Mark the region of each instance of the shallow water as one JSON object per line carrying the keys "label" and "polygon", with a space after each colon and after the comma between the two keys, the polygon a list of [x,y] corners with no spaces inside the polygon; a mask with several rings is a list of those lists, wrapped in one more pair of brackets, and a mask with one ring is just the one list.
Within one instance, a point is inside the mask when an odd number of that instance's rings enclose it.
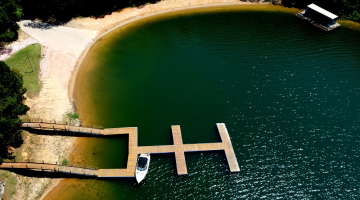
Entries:
{"label": "shallow water", "polygon": [[[220,142],[215,123],[226,123],[241,170],[240,173],[230,174],[224,152],[186,153],[186,162],[189,174],[183,178],[176,175],[174,154],[152,155],[150,168],[146,180],[138,186],[133,179],[69,179],[62,182],[48,197],[66,199],[233,199],[285,198],[359,199],[360,160],[359,156],[360,88],[360,41],[359,32],[341,27],[328,33],[295,17],[293,10],[271,6],[271,12],[264,12],[254,9],[233,9],[226,12],[195,12],[162,18],[148,19],[119,29],[111,33],[95,44],[85,60],[79,73],[75,89],[76,106],[85,125],[97,124],[107,127],[121,127],[134,126],[139,127],[139,145],[161,145],[172,144],[170,125],[180,125],[184,143]],[[126,137],[110,141],[82,138],[83,147],[79,146],[78,155],[73,158],[74,163],[81,156],[85,164],[98,166],[102,168],[125,168],[127,158],[115,149],[119,148],[126,155]]]}

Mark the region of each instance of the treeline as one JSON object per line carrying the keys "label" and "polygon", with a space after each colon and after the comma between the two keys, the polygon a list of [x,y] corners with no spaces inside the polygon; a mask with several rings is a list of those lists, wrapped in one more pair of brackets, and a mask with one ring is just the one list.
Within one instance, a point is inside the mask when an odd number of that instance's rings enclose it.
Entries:
{"label": "treeline", "polygon": [[92,16],[97,17],[117,11],[127,7],[135,7],[149,3],[154,3],[160,0],[102,0],[98,1],[80,0],[21,0],[20,5],[23,9],[24,18],[30,19],[34,19],[38,18],[44,21],[57,22],[59,23],[67,21],[74,17],[87,17]]}
{"label": "treeline", "polygon": [[[147,3],[155,3],[160,0],[103,0],[99,1],[77,0],[0,0],[0,42],[17,40],[17,31],[18,27],[16,22],[22,19],[39,19],[47,22],[60,24],[66,22],[74,17],[90,17],[88,16],[99,17],[127,7],[135,7],[143,5]],[[342,19],[349,19],[355,21],[360,22],[360,0],[265,0],[275,3],[290,7],[304,8],[309,4],[314,3],[338,15]],[[258,0],[248,0],[251,1],[260,1]]]}
{"label": "treeline", "polygon": [[[22,9],[18,0],[0,0],[0,42],[7,42],[13,41],[17,39],[18,35],[17,33],[18,25],[15,23],[23,16]],[[0,47],[1,47],[1,43],[0,43]]]}
{"label": "treeline", "polygon": [[102,0],[98,1],[78,0],[0,0],[0,48],[6,42],[10,42],[17,39],[17,31],[19,27],[16,23],[21,19],[39,19],[45,22],[60,24],[64,23],[75,17],[100,17],[122,9],[128,7],[136,7],[150,3],[155,3],[160,0]]}
{"label": "treeline", "polygon": [[25,97],[24,96],[26,90],[23,86],[23,77],[19,70],[15,69],[11,69],[4,61],[0,61],[0,164],[3,159],[8,159],[13,157],[9,151],[10,147],[19,148],[23,142],[20,129],[21,125],[21,121],[18,116],[26,114],[29,109],[29,107],[24,104]]}
{"label": "treeline", "polygon": [[[128,7],[133,7],[143,5],[147,3],[154,3],[161,0],[103,0],[99,1],[77,0],[21,0],[19,6],[23,9],[24,18],[29,19],[33,19],[38,18],[46,21],[50,20],[51,21],[63,22],[69,20],[74,17],[83,16],[83,17],[104,15]],[[345,18],[360,22],[360,0],[281,0],[265,0],[272,2],[280,2],[285,6],[304,8],[309,4],[314,3],[344,18]],[[20,0],[1,0],[0,1],[11,1],[16,2]],[[260,1],[258,0],[249,0],[252,1]]]}

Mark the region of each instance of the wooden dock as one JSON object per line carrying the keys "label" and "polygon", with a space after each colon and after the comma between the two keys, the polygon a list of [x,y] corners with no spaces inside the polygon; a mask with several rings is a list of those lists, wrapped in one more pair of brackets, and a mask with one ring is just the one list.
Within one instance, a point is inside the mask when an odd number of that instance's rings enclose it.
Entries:
{"label": "wooden dock", "polygon": [[90,176],[98,176],[98,170],[94,169],[90,169],[77,167],[58,165],[57,164],[39,163],[19,162],[3,162],[0,166],[0,168],[5,169],[25,169],[43,171],[48,171],[65,173],[72,174]]}
{"label": "wooden dock", "polygon": [[[227,129],[224,123],[218,123],[217,126],[222,142],[212,143],[188,144],[183,144],[180,126],[178,125],[171,126],[173,138],[173,145],[147,146],[138,146],[138,131],[136,127],[104,129],[98,129],[65,125],[44,123],[23,123],[22,128],[28,128],[48,130],[68,131],[73,132],[96,135],[110,135],[129,134],[129,140],[128,144],[129,152],[126,169],[100,169],[93,173],[102,178],[111,178],[135,177],[135,170],[138,154],[145,153],[173,153],[175,154],[177,170],[178,175],[187,175],[187,170],[185,156],[185,152],[196,152],[220,150],[224,151],[228,162],[229,168],[231,172],[239,172],[240,170],[232,145]],[[41,167],[50,167],[43,164]],[[4,168],[1,165],[0,168]]]}

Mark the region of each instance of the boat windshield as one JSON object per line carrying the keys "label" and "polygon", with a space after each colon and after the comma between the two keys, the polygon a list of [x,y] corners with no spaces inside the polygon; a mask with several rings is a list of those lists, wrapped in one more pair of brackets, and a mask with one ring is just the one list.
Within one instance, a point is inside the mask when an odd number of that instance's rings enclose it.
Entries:
{"label": "boat windshield", "polygon": [[140,157],[137,164],[137,169],[140,171],[146,171],[144,170],[148,167],[146,166],[147,164],[148,159],[144,157]]}

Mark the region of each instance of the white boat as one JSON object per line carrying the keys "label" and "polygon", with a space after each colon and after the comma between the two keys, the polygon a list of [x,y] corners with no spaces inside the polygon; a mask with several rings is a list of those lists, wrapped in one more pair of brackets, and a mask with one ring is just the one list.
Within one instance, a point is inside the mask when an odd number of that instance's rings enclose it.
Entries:
{"label": "white boat", "polygon": [[148,171],[150,159],[150,153],[146,154],[141,154],[138,159],[136,167],[135,176],[138,183],[140,183],[145,177]]}

